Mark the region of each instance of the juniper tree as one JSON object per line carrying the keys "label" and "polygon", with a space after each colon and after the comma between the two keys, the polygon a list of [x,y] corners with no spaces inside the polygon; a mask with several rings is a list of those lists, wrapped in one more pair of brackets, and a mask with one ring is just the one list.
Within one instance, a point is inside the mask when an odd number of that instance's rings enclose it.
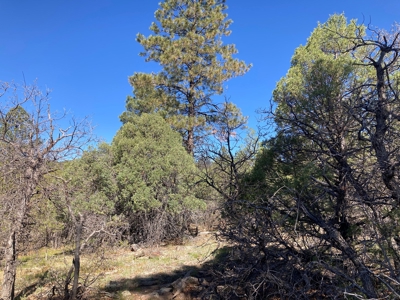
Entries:
{"label": "juniper tree", "polygon": [[121,117],[122,122],[126,122],[136,114],[157,112],[167,119],[172,126],[182,134],[187,151],[193,155],[196,143],[206,131],[210,129],[210,125],[216,116],[215,104],[212,99],[213,95],[223,94],[223,84],[231,78],[245,74],[251,66],[233,57],[237,52],[234,44],[223,45],[222,37],[230,35],[229,26],[233,21],[227,19],[225,0],[167,0],[160,3],[160,7],[155,13],[156,22],[152,23],[150,29],[154,34],[147,37],[141,34],[137,34],[137,41],[145,48],[141,55],[145,57],[147,62],[157,62],[163,69],[158,73],[136,73],[128,79],[134,90],[134,96],[127,99],[126,106],[127,110]]}
{"label": "juniper tree", "polygon": [[193,158],[186,152],[179,134],[173,130],[160,116],[152,114],[142,114],[142,115],[123,125],[114,138],[112,145],[114,154],[116,178],[118,187],[118,199],[117,208],[131,220],[132,240],[136,242],[143,242],[156,243],[166,239],[179,238],[182,234],[191,211],[205,206],[200,199],[196,198],[193,189],[196,169]]}
{"label": "juniper tree", "polygon": [[[354,285],[354,292],[364,293],[368,298],[383,297],[391,293],[399,295],[397,283],[400,252],[398,234],[399,165],[400,145],[398,92],[399,88],[399,28],[395,27],[391,33],[379,30],[369,30],[370,36],[366,36],[366,28],[354,21],[348,22],[343,15],[335,15],[315,29],[305,45],[297,48],[287,75],[279,81],[272,97],[278,106],[271,114],[277,124],[277,137],[268,142],[269,152],[273,152],[274,160],[267,169],[275,169],[276,193],[263,203],[272,211],[279,211],[279,215],[269,217],[270,222],[290,238],[279,240],[291,250],[292,259],[300,258],[296,244],[301,238],[302,268],[318,270],[327,269],[332,273],[331,282],[325,282],[320,287],[328,291],[334,281],[336,294],[345,292],[340,286]],[[332,253],[339,253],[332,262]],[[316,257],[310,262],[310,253]],[[291,235],[294,228],[297,236]]]}
{"label": "juniper tree", "polygon": [[63,290],[58,291],[59,294],[64,294],[64,299],[77,299],[78,289],[81,279],[82,283],[79,291],[83,293],[90,283],[87,281],[89,274],[86,274],[84,281],[80,275],[81,267],[81,254],[84,249],[91,246],[97,248],[100,240],[115,237],[115,233],[110,233],[112,216],[114,212],[114,203],[116,199],[116,187],[115,178],[112,167],[111,147],[104,143],[99,145],[97,149],[92,148],[84,152],[82,156],[73,160],[66,161],[61,164],[60,170],[48,178],[44,194],[56,208],[59,220],[63,220],[65,228],[71,228],[75,248],[71,266],[66,275],[63,286]]}
{"label": "juniper tree", "polygon": [[279,81],[272,95],[276,105],[267,114],[276,124],[276,136],[266,141],[254,164],[254,170],[240,181],[241,197],[228,211],[232,221],[229,238],[240,245],[240,258],[247,263],[238,267],[237,280],[232,286],[240,285],[252,298],[292,297],[308,299],[361,293],[370,298],[398,295],[399,261],[398,217],[399,139],[398,94],[399,86],[398,73],[399,33],[389,34],[377,30],[369,39],[365,34],[366,28],[354,21],[348,22],[343,15],[335,15],[314,30],[305,45],[297,48],[286,76]]}

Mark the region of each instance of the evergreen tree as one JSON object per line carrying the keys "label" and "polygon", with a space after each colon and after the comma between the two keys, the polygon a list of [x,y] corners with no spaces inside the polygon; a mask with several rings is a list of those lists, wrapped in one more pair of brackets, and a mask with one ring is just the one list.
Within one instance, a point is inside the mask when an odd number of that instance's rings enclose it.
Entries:
{"label": "evergreen tree", "polygon": [[[278,84],[272,96],[278,107],[272,114],[277,124],[277,137],[267,144],[275,159],[269,168],[275,168],[279,181],[275,180],[282,189],[267,201],[272,211],[279,211],[280,215],[271,217],[273,224],[281,224],[281,230],[291,232],[294,227],[299,237],[313,236],[315,244],[310,242],[302,244],[304,254],[314,252],[322,268],[329,268],[335,275],[337,282],[342,281],[346,273],[347,280],[335,286],[345,285],[348,280],[361,282],[357,289],[371,299],[387,296],[385,289],[398,292],[398,288],[392,285],[390,280],[379,280],[385,287],[377,288],[377,280],[382,272],[390,273],[391,278],[398,278],[399,241],[395,238],[399,229],[395,217],[398,213],[399,186],[398,175],[400,171],[398,164],[399,151],[398,98],[398,77],[399,29],[391,34],[381,31],[373,31],[371,37],[365,36],[365,27],[353,21],[348,23],[344,15],[335,15],[315,29],[305,45],[296,49],[291,66],[286,76]],[[330,261],[332,252],[342,253],[335,262]],[[346,262],[350,262],[355,273],[350,273]],[[308,261],[304,260],[303,268],[307,269]],[[324,246],[313,249],[316,243]],[[285,239],[286,246],[292,243]],[[298,255],[294,246],[294,256]]]}
{"label": "evergreen tree", "polygon": [[131,225],[133,232],[133,238],[137,241],[158,242],[164,239],[179,237],[183,232],[188,214],[196,208],[203,207],[203,202],[195,197],[193,190],[193,180],[196,169],[193,159],[185,150],[181,142],[181,138],[178,133],[173,131],[167,123],[159,116],[152,114],[142,114],[142,115],[123,125],[115,137],[112,144],[115,162],[115,168],[119,198],[119,207],[126,215],[131,217]]}
{"label": "evergreen tree", "polygon": [[144,48],[144,52],[140,54],[146,57],[146,61],[158,63],[163,69],[157,74],[136,73],[130,77],[130,82],[134,89],[134,97],[128,97],[126,105],[127,111],[120,116],[123,123],[127,122],[136,114],[157,112],[169,121],[171,125],[183,135],[185,147],[190,154],[194,153],[196,143],[206,131],[210,129],[210,125],[215,118],[216,110],[211,96],[223,93],[223,84],[231,78],[245,74],[251,66],[232,57],[238,52],[233,44],[223,45],[221,37],[230,35],[228,28],[232,21],[227,19],[224,11],[226,7],[224,0],[167,0],[159,4],[160,8],[155,12],[156,22],[152,24],[150,28],[155,34],[148,37],[138,34],[136,39]]}
{"label": "evergreen tree", "polygon": [[[241,259],[251,262],[251,267],[240,267],[239,282],[249,282],[243,286],[253,298],[269,298],[278,289],[280,298],[333,298],[350,292],[354,295],[362,294],[367,298],[382,298],[400,294],[398,286],[400,249],[398,210],[400,168],[398,158],[400,154],[399,109],[399,27],[394,32],[374,31],[367,38],[364,27],[353,21],[348,22],[343,15],[334,15],[313,31],[305,46],[296,48],[288,74],[279,81],[272,95],[276,105],[267,117],[273,119],[276,125],[276,136],[264,143],[265,148],[259,153],[252,172],[241,181],[242,198],[231,206],[232,225],[228,237],[240,245]],[[269,282],[264,289],[251,289],[263,285],[267,277]]]}
{"label": "evergreen tree", "polygon": [[[64,221],[64,228],[69,228],[73,231],[74,243],[74,256],[69,270],[64,280],[64,299],[76,299],[81,277],[81,255],[83,250],[92,244],[93,248],[98,249],[98,240],[104,240],[109,233],[112,226],[112,215],[114,211],[114,204],[116,196],[116,186],[112,170],[112,159],[110,146],[104,143],[96,149],[92,149],[85,151],[81,157],[76,159],[63,162],[60,169],[55,176],[50,176],[45,188],[46,196],[50,199],[57,211],[58,219]],[[86,285],[82,284],[80,289],[85,289]]]}

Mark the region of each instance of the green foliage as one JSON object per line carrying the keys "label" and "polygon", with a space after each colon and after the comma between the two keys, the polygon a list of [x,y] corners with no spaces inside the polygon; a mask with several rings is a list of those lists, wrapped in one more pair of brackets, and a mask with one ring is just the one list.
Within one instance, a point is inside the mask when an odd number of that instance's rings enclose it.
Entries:
{"label": "green foliage", "polygon": [[[325,113],[320,118],[324,118],[326,113],[332,112],[333,113],[338,106],[342,94],[351,82],[362,79],[356,77],[361,74],[359,72],[355,77],[355,72],[363,69],[354,65],[354,56],[345,50],[352,46],[358,34],[364,35],[364,27],[358,27],[354,19],[348,24],[344,15],[332,15],[326,23],[319,25],[312,33],[305,46],[301,46],[297,48],[293,57],[291,66],[286,76],[279,81],[273,95],[273,99],[278,105],[276,112],[277,116],[276,120],[279,125],[283,126],[281,119],[290,118],[290,116],[284,116],[292,112],[302,116],[302,110],[316,114],[308,118],[317,117],[319,109]],[[339,33],[344,37],[339,37]]]}
{"label": "green foliage", "polygon": [[28,216],[31,221],[32,225],[27,228],[27,234],[30,234],[30,238],[28,241],[24,241],[26,249],[30,249],[34,248],[37,249],[43,246],[47,247],[51,246],[56,247],[60,246],[61,236],[65,228],[65,214],[54,206],[52,202],[47,199],[39,199],[31,208]]}
{"label": "green foliage", "polygon": [[30,119],[31,117],[27,111],[21,106],[16,106],[7,112],[0,121],[0,133],[4,140],[11,142],[17,142],[15,141],[21,142],[25,141],[26,143],[29,138],[29,130],[31,130],[32,124]]}
{"label": "green foliage", "polygon": [[116,175],[113,169],[113,155],[111,146],[105,143],[100,143],[97,149],[90,149],[84,153],[80,161],[81,167],[84,175],[88,181],[88,188],[90,192],[90,199],[94,201],[97,199],[110,210],[114,205],[117,198],[117,185],[115,179]]}
{"label": "green foliage", "polygon": [[135,212],[142,211],[148,211],[158,208],[162,208],[171,213],[178,213],[184,209],[203,207],[202,201],[195,198],[191,190],[192,188],[195,169],[193,158],[188,155],[182,145],[180,135],[173,131],[167,123],[159,115],[143,114],[124,124],[115,137],[112,144],[115,162],[116,177],[119,189],[119,200],[125,208]]}
{"label": "green foliage", "polygon": [[[286,76],[279,81],[272,95],[276,105],[266,116],[276,124],[276,135],[264,142],[257,156],[251,171],[241,178],[239,200],[226,205],[226,212],[232,225],[223,233],[240,245],[241,256],[252,263],[236,282],[250,282],[246,287],[250,292],[254,286],[263,286],[265,278],[269,278],[269,286],[265,287],[264,295],[259,289],[253,290],[252,297],[262,299],[277,290],[284,291],[278,297],[291,297],[295,294],[305,298],[313,298],[311,290],[320,290],[324,292],[314,298],[335,297],[357,281],[355,292],[364,294],[368,298],[384,297],[399,289],[391,281],[398,278],[399,240],[397,236],[399,226],[396,219],[398,203],[398,128],[397,108],[398,90],[398,31],[390,35],[382,31],[373,32],[376,39],[365,37],[365,28],[352,21],[348,23],[344,15],[333,15],[325,24],[320,24],[312,33],[306,44],[297,48]],[[328,283],[323,277],[322,269],[331,272]],[[379,280],[382,273],[390,274],[385,281]],[[313,282],[316,278],[320,282],[317,287]],[[278,279],[269,277],[272,271]],[[246,270],[245,265],[239,270]]]}
{"label": "green foliage", "polygon": [[43,217],[35,226],[36,230],[44,231],[50,237],[46,239],[46,243],[51,242],[61,245],[59,243],[71,242],[71,238],[75,235],[74,230],[80,220],[85,224],[86,229],[89,233],[107,228],[115,211],[114,207],[117,195],[117,187],[112,166],[112,158],[111,147],[104,143],[95,148],[91,148],[83,153],[81,157],[59,163],[57,163],[56,171],[51,173],[46,176],[46,182],[43,186],[43,195],[45,199],[34,209],[33,213],[36,217],[40,215]]}
{"label": "green foliage", "polygon": [[[392,273],[391,278],[398,278],[399,241],[395,239],[398,225],[393,216],[398,205],[398,162],[398,117],[391,118],[398,110],[398,63],[397,58],[398,48],[398,31],[391,34],[381,31],[372,31],[373,37],[365,37],[365,27],[359,25],[353,20],[348,23],[344,15],[332,15],[326,23],[320,24],[312,33],[305,46],[300,46],[295,51],[289,71],[278,83],[272,95],[277,108],[269,113],[277,125],[276,136],[265,142],[265,149],[258,155],[253,170],[243,182],[254,188],[247,188],[248,212],[265,216],[268,223],[263,229],[268,233],[260,246],[273,240],[293,252],[294,257],[299,258],[299,251],[307,258],[311,252],[323,266],[335,274],[335,280],[341,281],[345,273],[346,280],[337,286],[345,286],[356,281],[360,283],[359,291],[369,298],[378,298],[375,275],[384,272]],[[332,265],[330,253],[342,253]],[[381,287],[393,291],[398,289],[386,282]],[[346,259],[358,273],[351,273],[346,265]],[[305,260],[301,264],[305,271],[309,261]],[[258,227],[250,223],[249,232]],[[364,245],[378,245],[370,249]],[[249,234],[248,240],[256,236]],[[277,228],[276,232],[268,228]],[[252,211],[254,207],[261,209]]]}
{"label": "green foliage", "polygon": [[251,67],[243,62],[232,57],[237,51],[234,45],[222,45],[222,37],[230,34],[228,27],[232,21],[226,19],[224,1],[218,0],[167,0],[159,4],[160,8],[155,12],[156,22],[149,27],[155,34],[148,37],[138,34],[136,39],[144,48],[144,52],[140,54],[148,61],[159,63],[163,70],[157,74],[150,74],[136,73],[130,77],[130,82],[134,89],[134,97],[128,97],[126,106],[127,111],[122,114],[121,121],[125,123],[137,114],[155,112],[167,119],[170,124],[183,135],[188,152],[193,153],[196,137],[200,137],[203,131],[211,129],[209,125],[213,119],[213,104],[211,99],[213,95],[223,93],[223,83],[231,78],[245,74]]}
{"label": "green foliage", "polygon": [[116,194],[116,184],[113,178],[111,154],[108,145],[102,143],[97,150],[92,149],[84,153],[82,157],[71,161],[65,162],[63,166],[61,176],[66,180],[63,186],[59,186],[59,192],[66,193],[60,197],[60,201],[66,201],[65,204],[70,205],[75,215],[80,214],[90,213],[102,215],[106,215],[113,211]]}
{"label": "green foliage", "polygon": [[[273,116],[278,126],[278,136],[268,142],[278,154],[278,160],[284,173],[291,174],[291,182],[286,182],[287,186],[298,191],[305,190],[306,186],[310,187],[312,192],[315,182],[312,178],[330,182],[341,176],[334,154],[347,155],[349,149],[360,146],[361,142],[357,140],[357,122],[349,112],[349,108],[355,105],[355,99],[349,91],[355,86],[364,80],[366,75],[365,68],[355,64],[355,56],[361,53],[350,54],[348,50],[364,33],[364,26],[358,26],[353,19],[349,24],[343,15],[332,15],[327,22],[318,26],[312,33],[305,46],[301,46],[297,48],[293,57],[291,66],[286,76],[279,81],[273,94],[273,99],[278,104]],[[282,174],[285,179],[290,177]]]}

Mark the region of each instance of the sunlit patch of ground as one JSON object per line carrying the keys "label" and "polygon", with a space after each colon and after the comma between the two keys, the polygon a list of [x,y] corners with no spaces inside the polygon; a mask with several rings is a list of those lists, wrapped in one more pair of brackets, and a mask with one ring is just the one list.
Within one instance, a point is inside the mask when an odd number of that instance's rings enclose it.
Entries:
{"label": "sunlit patch of ground", "polygon": [[[98,253],[82,255],[80,282],[91,286],[85,290],[84,299],[168,299],[175,294],[175,299],[189,299],[188,290],[195,289],[197,285],[201,285],[207,281],[202,278],[204,271],[203,266],[215,258],[215,250],[222,247],[221,243],[217,242],[213,233],[205,233],[193,238],[187,239],[184,245],[168,245],[161,247],[144,248],[134,252],[126,247],[105,250],[99,249]],[[72,251],[68,249],[42,249],[20,257],[17,273],[16,290],[17,299],[57,299],[57,295],[63,292],[65,277],[72,263]],[[200,284],[195,284],[197,279]]]}

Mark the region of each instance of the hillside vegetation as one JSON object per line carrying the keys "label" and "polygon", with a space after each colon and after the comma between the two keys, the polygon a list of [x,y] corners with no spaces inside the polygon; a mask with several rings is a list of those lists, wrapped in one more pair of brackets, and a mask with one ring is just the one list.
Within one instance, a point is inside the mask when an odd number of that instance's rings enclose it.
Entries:
{"label": "hillside vegetation", "polygon": [[0,82],[0,229],[2,277],[1,299],[271,299],[400,299],[400,113],[400,29],[397,24],[389,31],[375,29],[337,14],[317,26],[304,44],[295,49],[288,72],[276,85],[270,106],[260,112],[260,131],[256,132],[246,125],[247,119],[228,97],[221,101],[228,79],[245,75],[252,66],[236,58],[237,50],[234,44],[224,44],[223,39],[230,34],[225,0],[166,0],[160,3],[148,37],[138,33],[137,40],[144,48],[142,55],[146,61],[158,64],[159,73],[135,73],[129,78],[134,93],[126,99],[126,109],[120,117],[122,124],[111,143],[98,142],[87,119],[79,120],[51,111],[49,94],[39,90],[36,84],[31,85]]}

